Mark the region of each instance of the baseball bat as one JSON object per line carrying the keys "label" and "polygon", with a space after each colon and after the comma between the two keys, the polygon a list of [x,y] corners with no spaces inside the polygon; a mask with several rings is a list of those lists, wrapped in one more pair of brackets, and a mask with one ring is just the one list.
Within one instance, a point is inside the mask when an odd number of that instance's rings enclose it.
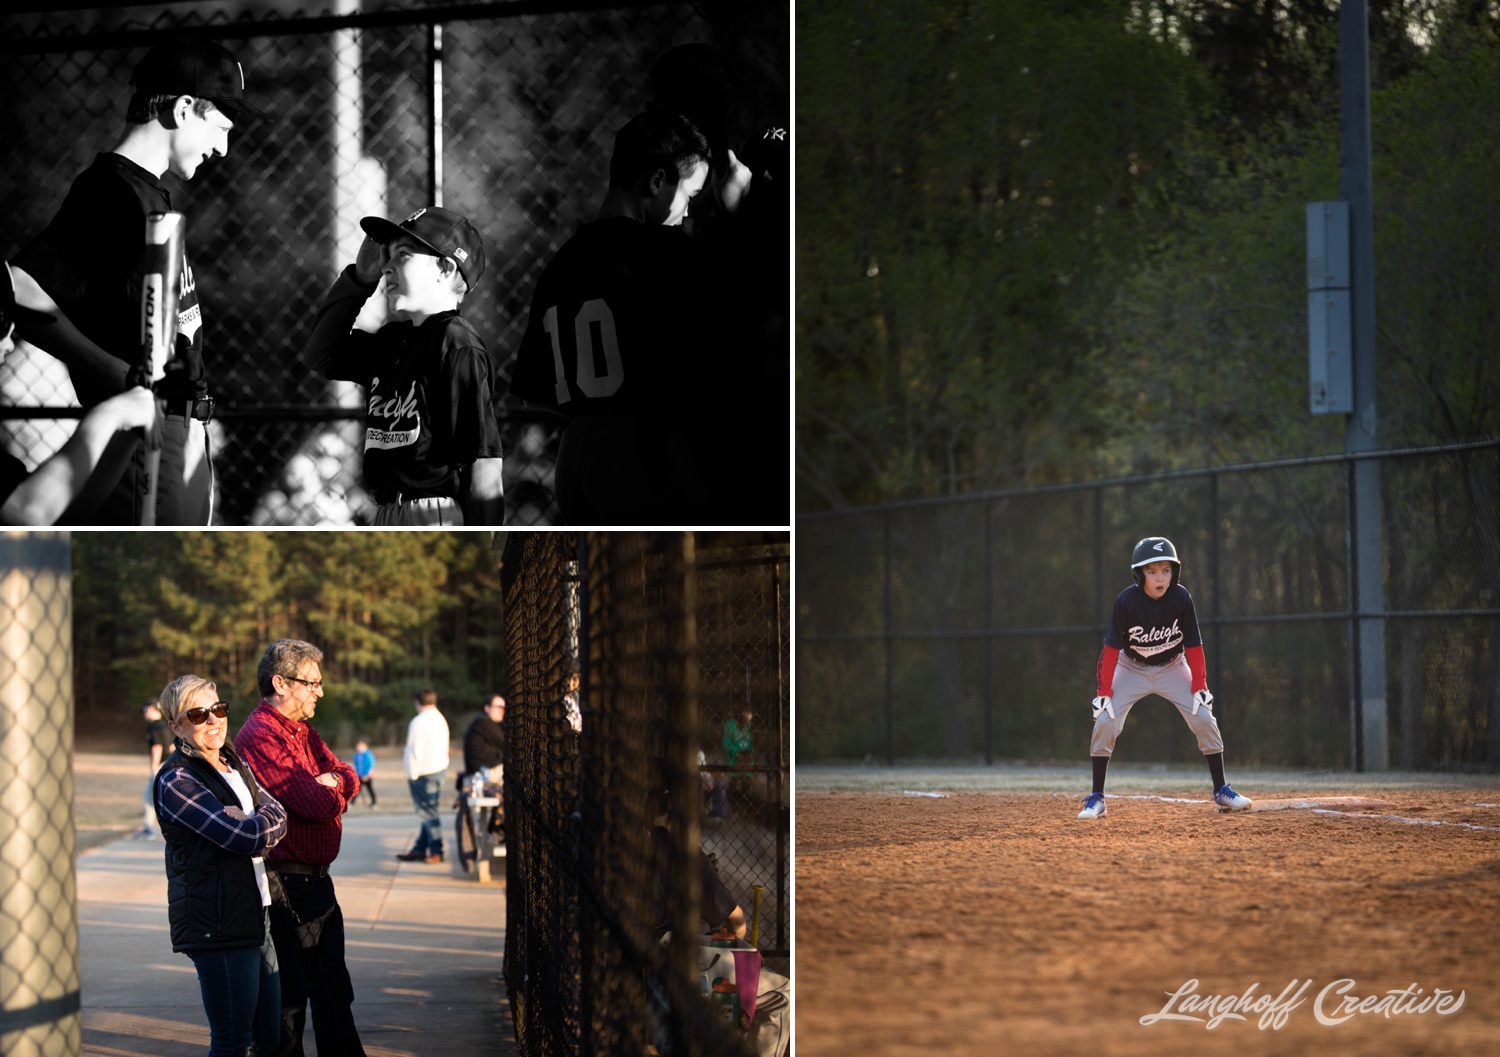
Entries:
{"label": "baseball bat", "polygon": [[758,884],[753,886],[752,918],[749,939],[751,945],[758,947],[758,934],[761,903],[764,886]]}
{"label": "baseball bat", "polygon": [[[167,361],[174,355],[182,277],[185,216],[178,212],[152,213],[147,217],[141,302],[142,369],[150,385],[164,378]],[[148,432],[146,454],[147,493],[139,524],[154,527],[161,453],[159,423],[165,412],[162,400],[158,399],[158,428]]]}

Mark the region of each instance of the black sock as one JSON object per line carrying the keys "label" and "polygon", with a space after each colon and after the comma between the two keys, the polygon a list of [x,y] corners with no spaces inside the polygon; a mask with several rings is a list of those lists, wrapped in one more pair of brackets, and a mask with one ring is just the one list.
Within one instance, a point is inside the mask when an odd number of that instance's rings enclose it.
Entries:
{"label": "black sock", "polygon": [[1211,777],[1214,792],[1226,784],[1223,757],[1223,752],[1205,756],[1211,773]]}
{"label": "black sock", "polygon": [[1093,786],[1092,792],[1103,795],[1104,789],[1106,772],[1110,757],[1104,756],[1092,756]]}

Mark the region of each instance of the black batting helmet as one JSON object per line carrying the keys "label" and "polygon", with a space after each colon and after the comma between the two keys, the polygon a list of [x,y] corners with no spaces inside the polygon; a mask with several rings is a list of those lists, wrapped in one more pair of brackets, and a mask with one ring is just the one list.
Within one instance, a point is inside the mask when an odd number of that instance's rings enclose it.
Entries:
{"label": "black batting helmet", "polygon": [[1173,565],[1171,584],[1175,586],[1180,579],[1181,563],[1174,546],[1171,541],[1163,537],[1147,537],[1136,544],[1132,552],[1132,574],[1137,586],[1144,587],[1143,567],[1156,561],[1171,561]]}

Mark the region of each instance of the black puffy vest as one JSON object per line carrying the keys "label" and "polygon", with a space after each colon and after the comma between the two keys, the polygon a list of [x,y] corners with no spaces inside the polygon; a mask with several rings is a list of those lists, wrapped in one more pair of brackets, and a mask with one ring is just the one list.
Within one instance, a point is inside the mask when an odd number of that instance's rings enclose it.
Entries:
{"label": "black puffy vest", "polygon": [[[173,952],[260,946],[264,939],[264,911],[251,857],[229,852],[162,815],[157,807],[159,823],[166,844],[165,857],[168,886],[168,908]],[[220,772],[200,758],[182,753],[180,745],[164,762],[153,785],[153,801],[158,799],[161,780],[174,768],[186,768],[196,775],[225,806],[241,807],[240,801]],[[250,790],[255,806],[259,806],[257,786],[244,764],[226,747],[221,757],[238,771]]]}

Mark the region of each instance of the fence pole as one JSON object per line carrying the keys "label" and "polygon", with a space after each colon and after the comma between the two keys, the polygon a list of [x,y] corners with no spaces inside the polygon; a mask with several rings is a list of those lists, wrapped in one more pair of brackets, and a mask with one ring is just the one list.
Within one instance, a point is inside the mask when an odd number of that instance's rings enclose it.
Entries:
{"label": "fence pole", "polygon": [[1214,637],[1212,668],[1212,688],[1219,691],[1222,687],[1222,666],[1223,642],[1220,601],[1221,595],[1220,534],[1221,518],[1219,502],[1219,474],[1210,474],[1210,503],[1212,523],[1211,532],[1210,571],[1213,587],[1210,614]]}
{"label": "fence pole", "polygon": [[1364,772],[1363,737],[1363,703],[1360,629],[1358,616],[1360,604],[1359,551],[1357,512],[1357,477],[1354,458],[1346,461],[1346,549],[1348,557],[1348,578],[1349,642],[1351,703],[1350,721],[1351,757],[1356,772]]}
{"label": "fence pole", "polygon": [[993,665],[992,661],[994,620],[993,607],[993,552],[991,526],[992,502],[986,499],[984,510],[984,562],[985,576],[984,599],[984,726],[985,760],[988,765],[993,765],[992,714],[994,698],[993,687]]}
{"label": "fence pole", "polygon": [[891,513],[887,511],[884,518],[884,590],[885,686],[886,754],[888,765],[894,766],[893,659],[892,578],[892,534]]}
{"label": "fence pole", "polygon": [[428,83],[431,119],[429,146],[429,202],[435,206],[443,206],[443,61],[442,57],[443,41],[442,23],[433,22],[429,27],[428,41],[429,45],[428,56],[430,75]]}
{"label": "fence pole", "polygon": [[64,532],[6,533],[0,540],[0,728],[0,983],[0,1052],[10,1057],[81,1053],[80,984],[76,915],[75,838],[73,811],[73,712],[71,579],[68,535]]}
{"label": "fence pole", "polygon": [[[783,588],[780,563],[773,562],[770,566],[772,578],[773,611],[771,615],[771,627],[775,640],[775,669],[778,689],[777,704],[776,808],[778,827],[789,814],[788,791],[786,787],[787,732],[784,718],[788,713],[785,681],[783,677],[783,658],[781,628],[781,601]],[[789,947],[790,939],[784,926],[786,909],[790,905],[788,889],[787,842],[778,838],[776,844],[777,948]]]}

